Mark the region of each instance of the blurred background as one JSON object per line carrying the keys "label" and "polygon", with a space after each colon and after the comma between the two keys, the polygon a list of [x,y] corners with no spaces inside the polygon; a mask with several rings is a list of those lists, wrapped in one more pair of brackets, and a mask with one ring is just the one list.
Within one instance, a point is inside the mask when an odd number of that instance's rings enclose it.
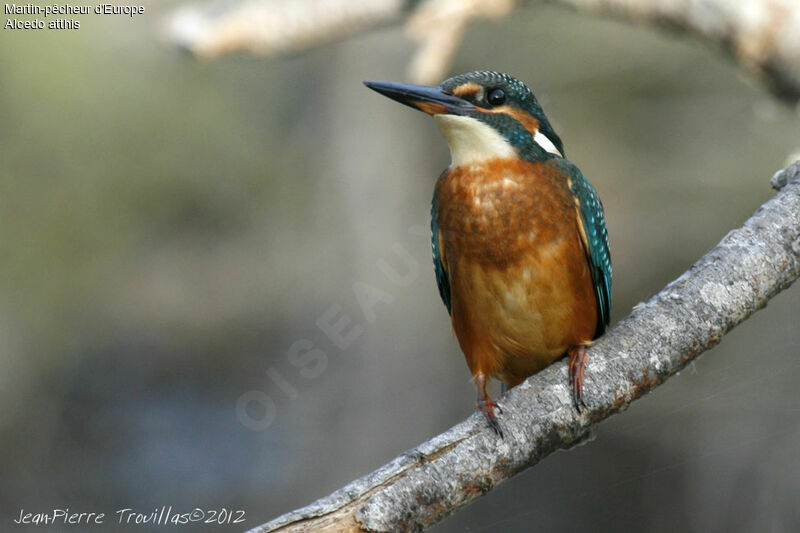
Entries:
{"label": "blurred background", "polygon": [[[278,61],[235,56],[205,63],[180,54],[158,41],[158,24],[173,2],[164,2],[137,19],[85,16],[78,31],[0,31],[0,450],[2,530],[13,529],[20,512],[46,512],[56,508],[105,513],[113,525],[117,509],[242,509],[245,523],[183,530],[241,531],[319,498],[467,417],[474,409],[474,390],[439,296],[430,264],[429,203],[435,178],[449,162],[449,153],[432,120],[364,89],[363,79],[403,80],[412,45],[398,28],[388,28]],[[718,53],[686,39],[546,6],[517,10],[512,18],[472,25],[451,73],[487,68],[513,73],[531,85],[565,143],[566,152],[596,186],[605,204],[614,263],[614,322],[673,279],[774,194],[767,179],[800,150],[799,111],[776,101]],[[625,412],[599,426],[596,441],[571,451],[557,453],[432,529],[436,532],[541,531],[797,531],[800,527],[800,395],[796,386],[800,351],[800,288],[794,286],[723,339],[723,343]],[[354,282],[384,291],[373,315],[364,315],[354,292]],[[348,338],[336,342],[317,325],[345,320]],[[291,347],[314,351],[314,364],[301,369]],[[48,526],[41,531],[98,531],[96,526]],[[105,530],[148,530],[114,525]]]}

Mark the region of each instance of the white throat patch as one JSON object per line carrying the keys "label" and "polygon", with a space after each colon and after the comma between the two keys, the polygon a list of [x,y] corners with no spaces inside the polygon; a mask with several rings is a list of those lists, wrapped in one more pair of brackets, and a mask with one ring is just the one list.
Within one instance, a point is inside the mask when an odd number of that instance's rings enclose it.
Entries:
{"label": "white throat patch", "polygon": [[483,163],[489,160],[499,158],[513,158],[517,157],[516,151],[506,139],[489,126],[474,118],[463,116],[436,114],[434,118],[450,147],[452,162],[452,166],[469,166]]}

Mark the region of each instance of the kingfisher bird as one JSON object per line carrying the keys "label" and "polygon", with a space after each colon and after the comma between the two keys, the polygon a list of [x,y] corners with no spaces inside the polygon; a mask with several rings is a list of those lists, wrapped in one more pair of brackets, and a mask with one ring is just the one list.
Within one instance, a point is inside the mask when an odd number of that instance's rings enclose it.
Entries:
{"label": "kingfisher bird", "polygon": [[579,412],[584,405],[583,388],[586,348],[608,327],[611,309],[612,269],[603,206],[595,189],[576,166],[566,159],[563,144],[531,90],[516,77],[493,71],[476,71],[451,77],[435,87],[380,81],[364,82],[366,86],[390,98],[433,116],[449,145],[452,162],[436,181],[431,208],[431,227],[433,262],[439,293],[451,317],[452,326],[477,388],[477,405],[494,431],[503,438],[497,415],[503,411],[486,393],[487,382],[492,376],[511,388],[567,354],[573,401]]}

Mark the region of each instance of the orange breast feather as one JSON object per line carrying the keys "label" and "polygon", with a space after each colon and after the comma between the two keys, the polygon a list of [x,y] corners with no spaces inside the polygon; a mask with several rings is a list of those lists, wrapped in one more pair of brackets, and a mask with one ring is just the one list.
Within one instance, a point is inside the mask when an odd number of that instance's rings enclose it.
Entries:
{"label": "orange breast feather", "polygon": [[453,327],[472,374],[482,372],[512,385],[537,372],[564,354],[568,346],[587,343],[592,339],[597,321],[597,305],[585,251],[581,239],[575,205],[564,177],[545,163],[516,160],[494,160],[480,166],[452,169],[442,175],[436,185],[437,213],[442,260],[450,282]]}

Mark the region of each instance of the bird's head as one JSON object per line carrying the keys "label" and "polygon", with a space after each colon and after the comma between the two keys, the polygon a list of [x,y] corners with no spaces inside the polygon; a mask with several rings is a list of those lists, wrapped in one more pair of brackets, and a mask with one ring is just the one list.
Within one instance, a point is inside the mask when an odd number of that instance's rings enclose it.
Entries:
{"label": "bird's head", "polygon": [[526,85],[510,75],[492,71],[475,71],[448,78],[440,86],[435,87],[379,81],[364,81],[366,86],[390,98],[434,116],[450,147],[453,162],[453,166],[472,165],[496,158],[521,158],[529,160],[542,160],[554,157],[564,157],[562,142],[551,126],[533,93]]}

